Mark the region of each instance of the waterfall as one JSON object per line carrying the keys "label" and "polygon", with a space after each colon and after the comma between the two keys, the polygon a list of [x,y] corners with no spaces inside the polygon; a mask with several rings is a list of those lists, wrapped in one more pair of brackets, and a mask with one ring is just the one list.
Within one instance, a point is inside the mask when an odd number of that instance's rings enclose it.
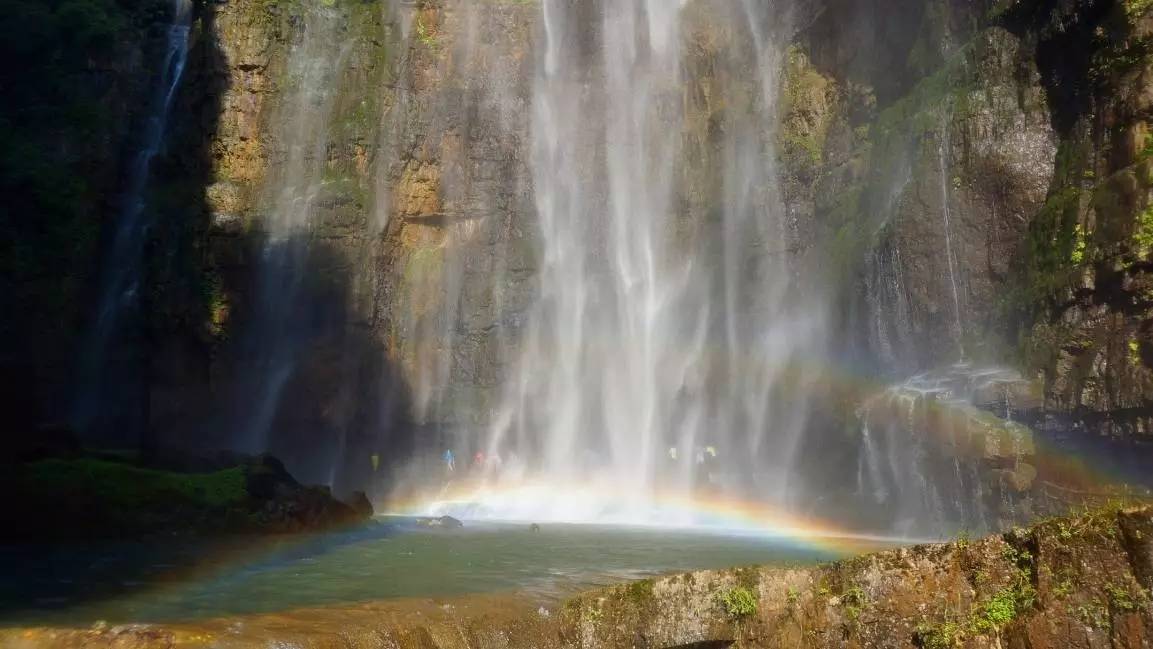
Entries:
{"label": "waterfall", "polygon": [[315,297],[308,290],[308,270],[320,194],[324,184],[327,158],[329,119],[337,94],[337,76],[351,45],[339,39],[342,14],[336,9],[319,5],[307,7],[298,37],[289,54],[285,95],[275,122],[282,152],[265,181],[260,203],[267,211],[262,221],[264,240],[259,253],[252,321],[243,352],[244,377],[239,396],[236,439],[239,447],[254,453],[269,450],[271,433],[283,393],[297,369],[297,364],[319,326]]}
{"label": "waterfall", "polygon": [[[804,390],[812,378],[796,361],[813,353],[823,327],[822,311],[794,294],[788,220],[781,202],[774,151],[777,96],[791,10],[789,3],[728,3],[693,13],[683,2],[605,0],[598,4],[543,0],[544,53],[534,81],[532,168],[542,249],[538,296],[510,364],[511,374],[483,450],[504,460],[494,480],[515,476],[542,479],[552,484],[599,484],[613,491],[615,501],[601,509],[566,511],[562,496],[528,511],[494,511],[493,516],[524,515],[536,518],[643,517],[658,490],[729,489],[784,503],[807,409]],[[686,228],[683,201],[685,131],[693,117],[684,97],[686,86],[699,80],[686,77],[684,42],[689,29],[714,29],[736,41],[716,54],[725,72],[755,90],[745,104],[726,107],[724,131],[716,145],[717,212],[705,227]]]}
{"label": "waterfall", "polygon": [[[86,432],[118,405],[141,410],[128,416],[139,430],[148,427],[148,372],[146,359],[135,359],[127,381],[117,371],[116,365],[123,361],[114,350],[124,338],[138,336],[145,327],[142,299],[145,245],[154,215],[147,210],[147,192],[153,160],[162,150],[173,101],[182,78],[187,58],[192,13],[190,0],[173,0],[171,21],[166,27],[165,48],[143,119],[136,137],[137,146],[124,175],[125,181],[119,198],[113,233],[103,259],[98,289],[97,310],[82,344],[78,374],[78,389],[72,415],[76,429]],[[137,342],[136,348],[147,347],[145,342]]]}
{"label": "waterfall", "polygon": [[949,143],[948,126],[947,121],[942,126],[938,151],[941,192],[943,225],[945,242],[945,250],[953,304],[958,348],[960,360],[964,361],[965,353],[963,339],[964,333],[959,296],[958,292],[950,226],[950,200],[948,167]]}

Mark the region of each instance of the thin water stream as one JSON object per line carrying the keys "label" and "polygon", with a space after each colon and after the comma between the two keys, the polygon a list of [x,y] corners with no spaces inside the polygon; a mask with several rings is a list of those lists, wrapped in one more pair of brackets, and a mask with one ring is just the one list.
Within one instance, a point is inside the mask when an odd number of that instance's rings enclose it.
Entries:
{"label": "thin water stream", "polygon": [[[88,432],[105,424],[100,418],[119,413],[133,423],[127,426],[124,421],[115,422],[119,427],[142,428],[147,427],[147,372],[143,365],[147,360],[136,359],[137,367],[127,370],[117,365],[124,362],[120,349],[127,347],[125,340],[140,338],[145,327],[143,307],[145,248],[150,228],[155,216],[148,210],[147,197],[153,161],[163,148],[173,101],[182,80],[187,60],[192,7],[190,0],[172,0],[171,19],[165,30],[165,47],[136,141],[136,150],[125,172],[112,235],[102,260],[95,316],[85,335],[80,353],[75,400],[72,407],[72,423],[80,431]],[[143,346],[137,339],[134,345]]]}

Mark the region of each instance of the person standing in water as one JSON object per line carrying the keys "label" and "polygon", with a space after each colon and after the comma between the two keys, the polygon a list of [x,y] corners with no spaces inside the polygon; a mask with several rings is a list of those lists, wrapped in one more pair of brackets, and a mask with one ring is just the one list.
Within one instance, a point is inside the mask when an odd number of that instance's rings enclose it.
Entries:
{"label": "person standing in water", "polygon": [[451,449],[446,449],[444,453],[443,457],[446,467],[447,473],[451,475],[455,470],[455,460],[453,452]]}

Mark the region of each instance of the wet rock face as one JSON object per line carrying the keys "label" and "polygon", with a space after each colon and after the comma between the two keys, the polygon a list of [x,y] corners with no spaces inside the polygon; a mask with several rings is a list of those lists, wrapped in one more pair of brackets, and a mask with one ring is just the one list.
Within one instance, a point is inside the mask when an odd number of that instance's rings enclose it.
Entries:
{"label": "wet rock face", "polygon": [[954,366],[945,370],[921,374],[868,399],[860,409],[860,434],[857,487],[863,506],[871,509],[864,519],[887,521],[890,528],[911,536],[929,536],[950,530],[983,532],[1005,528],[1030,520],[1033,514],[1032,492],[1038,476],[1038,456],[1033,430],[1012,419],[1028,411],[1019,408],[1039,399],[1039,388],[1010,370],[980,370],[965,366]]}
{"label": "wet rock face", "polygon": [[[883,72],[850,60],[843,43],[853,42],[843,14],[823,14],[801,34],[786,71],[782,143],[787,198],[801,225],[828,260],[836,283],[845,359],[900,378],[963,359],[1017,366],[1041,387],[1016,408],[1051,434],[1089,439],[1101,435],[1131,438],[1139,449],[1149,430],[1153,356],[1147,353],[1150,324],[1149,234],[1148,87],[1150,64],[1145,39],[1153,24],[1145,5],[1090,1],[1057,3],[1025,2],[983,7],[942,2],[902,17],[919,25],[916,38],[877,44],[907,84],[884,84]],[[1019,475],[1003,477],[1014,491],[1030,480]]]}
{"label": "wet rock face", "polygon": [[396,104],[377,169],[378,181],[389,198],[384,234],[370,272],[376,273],[375,324],[386,341],[386,350],[412,387],[413,415],[417,422],[452,426],[475,424],[492,409],[502,375],[502,346],[515,344],[518,323],[532,296],[536,249],[529,163],[530,87],[535,61],[533,46],[537,7],[528,3],[450,3],[424,5],[414,24],[426,34],[412,40],[401,64]]}
{"label": "wet rock face", "polygon": [[[371,454],[403,453],[406,442],[390,438],[399,425],[416,424],[454,425],[459,414],[484,416],[501,375],[499,347],[514,340],[518,318],[530,298],[534,260],[532,201],[527,168],[536,5],[521,2],[325,3],[321,6],[239,0],[203,6],[179,130],[199,133],[208,158],[200,162],[211,181],[203,190],[202,228],[184,234],[202,258],[210,295],[207,321],[195,335],[205,344],[173,353],[172,372],[164,368],[154,394],[153,418],[176,444],[189,439],[220,447],[243,443],[243,425],[260,407],[262,351],[276,335],[293,336],[291,368],[267,428],[274,431],[270,445],[305,480],[328,480],[331,473],[346,476],[353,487],[368,478]],[[292,313],[275,317],[267,306],[277,293],[264,287],[270,239],[289,192],[309,204],[309,230],[300,234],[303,268]],[[207,427],[190,413],[207,409],[222,414]],[[329,38],[315,38],[321,28],[333,31]],[[321,114],[309,122],[301,113]]]}
{"label": "wet rock face", "polygon": [[[884,374],[903,377],[966,357],[1003,362],[1020,354],[1030,374],[1044,375],[1044,405],[1094,430],[1147,431],[1153,346],[1148,319],[1150,233],[1144,222],[1149,190],[1147,65],[1139,45],[1150,24],[1130,9],[1106,10],[1101,2],[1015,3],[1012,12],[991,11],[991,2],[892,3],[827,0],[825,11],[799,15],[796,44],[784,54],[777,147],[790,223],[781,250],[796,260],[796,292],[836,285],[843,357]],[[305,480],[327,480],[336,466],[356,487],[371,477],[368,456],[386,446],[405,452],[390,427],[419,423],[426,430],[477,426],[491,412],[536,289],[538,245],[531,168],[532,83],[540,6],[515,0],[363,3],[340,0],[322,5],[340,17],[326,49],[331,109],[315,130],[324,136],[306,162],[315,172],[314,212],[302,290],[306,305],[292,314],[305,331],[271,426],[279,436],[272,447]],[[206,152],[204,161],[177,147],[159,172],[175,188],[184,172],[198,169],[195,214],[175,237],[176,254],[205,281],[168,292],[156,343],[152,419],[172,439],[231,445],[238,420],[253,411],[252,360],[245,349],[260,313],[259,269],[276,188],[293,156],[284,117],[298,84],[291,71],[292,54],[306,36],[307,13],[301,4],[233,0],[202,5],[176,130]],[[723,194],[721,136],[726,124],[751,116],[732,35],[708,19],[730,4],[700,0],[685,5],[683,87],[669,90],[686,114],[678,164],[677,236],[690,245],[716,238],[715,209]],[[1096,94],[1055,106],[1053,83],[1074,73],[1051,55],[1058,44],[1099,51],[1103,67],[1080,70]],[[997,481],[1014,491],[1026,488],[1031,476],[998,465]],[[1063,41],[1079,17],[1101,27],[1101,36]],[[200,424],[207,403],[227,421]],[[179,264],[165,262],[166,281],[185,274]],[[1016,395],[1020,409],[1036,409],[1034,396]]]}
{"label": "wet rock face", "polygon": [[[814,63],[830,60],[822,48],[832,46],[810,37],[788,68],[789,100],[783,128],[784,157],[789,173],[791,201],[800,214],[811,214],[816,237],[830,237],[820,247],[837,258],[848,311],[843,322],[851,339],[866,343],[873,364],[899,375],[969,357],[997,357],[1002,351],[985,335],[998,326],[998,301],[1011,284],[1013,255],[1024,244],[1031,216],[1043,205],[1053,172],[1057,138],[1052,130],[1040,79],[1026,43],[1002,28],[990,28],[968,36],[964,44],[937,43],[944,61],[928,69],[906,92],[883,103],[874,86],[851,79],[846,68],[816,68]],[[808,159],[787,155],[804,141],[813,154]]]}
{"label": "wet rock face", "polygon": [[[1148,7],[1127,3],[1084,2],[1049,8],[1030,3],[1007,15],[1007,23],[1028,34],[1035,47],[1056,123],[1062,136],[1057,168],[1046,204],[1031,222],[1028,250],[1021,260],[1023,298],[1038,307],[1020,321],[1026,362],[1045,376],[1047,405],[1055,412],[1066,414],[1072,426],[1094,434],[1142,437],[1149,426],[1150,359],[1145,352],[1149,321],[1146,226],[1149,198],[1147,134],[1149,59],[1143,42],[1151,26]],[[1082,84],[1066,83],[1072,77],[1083,77]]]}

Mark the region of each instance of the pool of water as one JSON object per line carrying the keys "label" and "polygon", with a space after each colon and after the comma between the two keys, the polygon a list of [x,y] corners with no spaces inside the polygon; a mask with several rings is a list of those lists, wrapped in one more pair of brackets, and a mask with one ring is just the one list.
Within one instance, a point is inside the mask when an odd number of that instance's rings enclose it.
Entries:
{"label": "pool of water", "polygon": [[879,544],[803,540],[682,530],[551,524],[534,531],[521,524],[471,523],[460,529],[425,529],[410,520],[393,518],[347,531],[242,544],[167,542],[128,543],[53,549],[0,548],[0,623],[7,625],[55,624],[86,625],[95,622],[173,622],[409,597],[448,597],[477,593],[514,592],[550,602],[587,587],[668,572],[758,564],[809,564],[878,548]]}

